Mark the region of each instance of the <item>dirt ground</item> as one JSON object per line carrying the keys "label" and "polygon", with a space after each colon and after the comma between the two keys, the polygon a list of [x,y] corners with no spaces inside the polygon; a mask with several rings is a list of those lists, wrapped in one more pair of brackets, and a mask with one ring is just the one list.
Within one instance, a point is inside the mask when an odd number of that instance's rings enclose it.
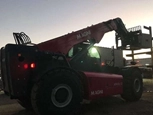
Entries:
{"label": "dirt ground", "polygon": [[[153,79],[144,79],[144,92],[141,99],[139,101],[135,102],[126,102],[117,95],[117,96],[110,97],[104,98],[83,106],[81,110],[81,115],[153,115]],[[10,100],[9,97],[5,96],[2,91],[1,93],[0,91],[0,115],[35,115],[34,112],[25,110],[25,109],[20,106],[16,101],[17,100]]]}

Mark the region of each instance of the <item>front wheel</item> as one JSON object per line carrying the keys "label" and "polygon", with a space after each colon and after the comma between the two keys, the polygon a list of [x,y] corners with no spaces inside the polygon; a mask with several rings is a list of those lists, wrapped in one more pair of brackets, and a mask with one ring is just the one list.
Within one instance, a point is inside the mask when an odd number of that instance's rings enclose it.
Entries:
{"label": "front wheel", "polygon": [[49,72],[43,76],[43,80],[42,80],[38,83],[35,84],[32,90],[32,103],[34,111],[40,115],[67,115],[76,111],[79,107],[82,100],[82,92],[80,80],[79,81],[78,77],[75,73],[68,69],[57,69]]}
{"label": "front wheel", "polygon": [[140,99],[142,95],[143,91],[143,84],[141,72],[140,73],[139,69],[131,68],[126,71],[124,71],[123,78],[123,94],[121,94],[121,97],[127,101],[136,101]]}

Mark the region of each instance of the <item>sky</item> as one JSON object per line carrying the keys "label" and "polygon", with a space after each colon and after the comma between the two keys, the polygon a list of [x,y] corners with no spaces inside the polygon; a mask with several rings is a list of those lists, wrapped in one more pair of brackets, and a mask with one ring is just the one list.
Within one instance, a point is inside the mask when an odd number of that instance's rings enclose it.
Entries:
{"label": "sky", "polygon": [[[8,43],[15,43],[12,33],[15,32],[25,32],[31,39],[32,43],[39,43],[69,33],[84,28],[88,26],[112,19],[118,17],[120,17],[127,28],[129,28],[140,25],[142,26],[153,26],[153,0],[0,0],[0,47],[4,46]],[[111,32],[106,34],[100,43],[101,46],[108,47],[115,45],[115,32]],[[146,29],[142,31],[147,32]]]}

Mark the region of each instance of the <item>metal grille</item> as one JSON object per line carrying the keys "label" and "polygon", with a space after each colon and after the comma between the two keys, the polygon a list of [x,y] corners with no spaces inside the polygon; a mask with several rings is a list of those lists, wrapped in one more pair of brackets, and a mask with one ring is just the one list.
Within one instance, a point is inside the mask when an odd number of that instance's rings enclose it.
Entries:
{"label": "metal grille", "polygon": [[128,32],[132,32],[141,31],[141,26],[138,26],[134,27],[128,29],[127,28]]}
{"label": "metal grille", "polygon": [[30,36],[28,36],[23,32],[19,33],[13,33],[13,34],[16,44],[30,44],[31,42],[30,38],[28,37]]}

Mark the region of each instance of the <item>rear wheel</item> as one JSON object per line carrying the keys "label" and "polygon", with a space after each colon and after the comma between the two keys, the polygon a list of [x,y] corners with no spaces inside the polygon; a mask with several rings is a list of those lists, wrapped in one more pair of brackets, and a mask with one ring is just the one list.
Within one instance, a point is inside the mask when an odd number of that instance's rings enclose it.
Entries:
{"label": "rear wheel", "polygon": [[143,84],[141,72],[137,69],[133,69],[135,68],[131,69],[130,69],[124,73],[123,78],[123,94],[120,96],[127,101],[136,101],[140,99],[142,95],[143,91]]}
{"label": "rear wheel", "polygon": [[82,100],[82,91],[80,81],[77,75],[71,71],[67,69],[63,69],[57,69],[47,73],[47,74],[43,76],[43,78],[40,82],[35,84],[32,90],[32,103],[34,111],[40,115],[52,115],[50,114],[57,115],[67,115],[71,113],[74,113],[80,105],[80,103]]}

